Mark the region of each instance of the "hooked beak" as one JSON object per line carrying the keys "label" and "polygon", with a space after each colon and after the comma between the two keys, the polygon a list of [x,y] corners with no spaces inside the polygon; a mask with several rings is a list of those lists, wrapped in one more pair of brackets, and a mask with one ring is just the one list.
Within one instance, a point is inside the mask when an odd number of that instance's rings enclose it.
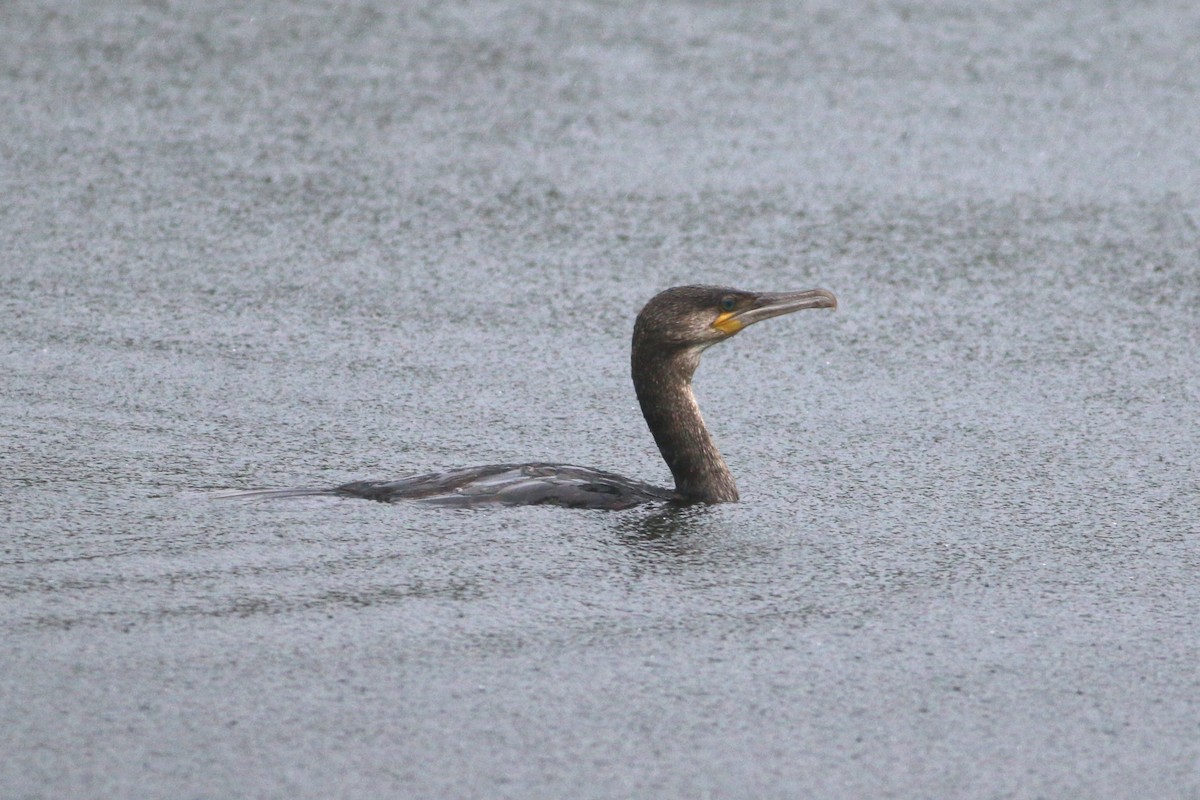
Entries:
{"label": "hooked beak", "polygon": [[722,313],[713,323],[713,327],[731,335],[750,325],[763,320],[809,308],[837,308],[837,299],[831,292],[818,288],[799,292],[765,293],[757,295],[750,306],[739,311]]}

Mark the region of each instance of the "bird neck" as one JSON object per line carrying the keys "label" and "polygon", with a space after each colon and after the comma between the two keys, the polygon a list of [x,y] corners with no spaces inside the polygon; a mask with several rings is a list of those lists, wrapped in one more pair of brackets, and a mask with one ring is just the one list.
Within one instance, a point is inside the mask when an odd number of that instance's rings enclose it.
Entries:
{"label": "bird neck", "polygon": [[691,386],[691,379],[700,358],[700,349],[685,349],[666,354],[639,347],[635,343],[632,359],[632,376],[643,415],[659,449],[675,480],[675,490],[684,500],[713,503],[738,501],[738,493],[734,479],[706,427]]}

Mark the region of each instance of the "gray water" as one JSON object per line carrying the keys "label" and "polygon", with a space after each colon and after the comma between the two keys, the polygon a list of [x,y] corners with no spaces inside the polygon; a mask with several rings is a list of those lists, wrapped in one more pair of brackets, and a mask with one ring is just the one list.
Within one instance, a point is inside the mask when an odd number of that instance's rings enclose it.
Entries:
{"label": "gray water", "polygon": [[[135,4],[6,2],[0,17],[1,522],[0,795],[7,798],[644,797],[1200,797],[1200,431],[1200,6],[1190,3],[1016,5],[1003,3],[609,4],[470,3],[401,8],[366,3]],[[632,316],[657,289],[691,281],[770,291],[825,286],[842,306],[769,321],[706,353],[696,393],[743,493],[741,504],[666,513],[517,508],[467,512],[353,501],[213,502],[216,490],[338,483],[492,461],[559,460],[668,483],[627,381]]]}

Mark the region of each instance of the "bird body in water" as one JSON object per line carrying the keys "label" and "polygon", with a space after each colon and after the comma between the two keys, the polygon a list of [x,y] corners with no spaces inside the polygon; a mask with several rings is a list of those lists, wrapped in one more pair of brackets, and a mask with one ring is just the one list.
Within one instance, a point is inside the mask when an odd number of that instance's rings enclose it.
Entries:
{"label": "bird body in water", "polygon": [[315,496],[357,497],[384,502],[407,500],[454,507],[471,507],[489,504],[518,505],[557,505],[566,507],[619,510],[647,503],[707,503],[736,502],[739,496],[733,476],[709,434],[692,391],[691,381],[704,350],[757,322],[807,308],[836,308],[836,297],[824,289],[784,293],[757,293],[712,286],[684,286],[667,289],[650,300],[640,312],[634,326],[631,359],[632,378],[643,416],[675,481],[674,489],[662,488],[607,472],[577,466],[543,463],[487,465],[411,476],[392,481],[359,481],[332,488],[271,489],[237,493],[238,497],[282,497]]}

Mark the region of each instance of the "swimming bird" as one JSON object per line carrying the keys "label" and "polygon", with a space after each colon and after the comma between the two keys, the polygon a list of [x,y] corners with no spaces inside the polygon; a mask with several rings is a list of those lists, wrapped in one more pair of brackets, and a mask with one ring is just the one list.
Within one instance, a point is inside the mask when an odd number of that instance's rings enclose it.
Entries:
{"label": "swimming bird", "polygon": [[722,287],[694,285],[670,288],[654,296],[641,310],[634,325],[631,356],[632,380],[645,421],[675,481],[673,490],[586,467],[548,463],[498,464],[415,475],[391,481],[358,481],[331,488],[269,489],[238,493],[232,496],[257,498],[311,496],[357,497],[384,502],[409,501],[468,508],[488,504],[519,505],[555,505],[574,508],[620,510],[647,503],[683,504],[736,502],[740,497],[733,477],[706,427],[690,384],[704,350],[733,336],[751,324],[807,308],[837,308],[836,296],[824,289],[777,293],[757,293]]}

